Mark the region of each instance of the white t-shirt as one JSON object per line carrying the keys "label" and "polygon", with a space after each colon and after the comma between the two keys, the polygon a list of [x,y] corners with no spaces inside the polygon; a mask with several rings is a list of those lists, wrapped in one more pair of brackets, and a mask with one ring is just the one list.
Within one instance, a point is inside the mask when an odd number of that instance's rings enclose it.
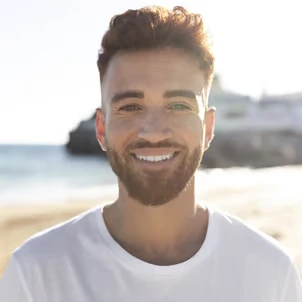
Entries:
{"label": "white t-shirt", "polygon": [[22,247],[15,251],[0,283],[0,302],[107,302],[111,301],[138,302],[186,302],[202,301],[213,302],[302,302],[301,285],[297,271],[287,255],[274,240],[248,226],[234,217],[209,209],[209,223],[206,238],[200,250],[190,259],[182,263],[169,266],[157,266],[142,261],[129,254],[111,237],[104,222],[101,207],[96,207],[67,222],[39,234],[27,241]]}

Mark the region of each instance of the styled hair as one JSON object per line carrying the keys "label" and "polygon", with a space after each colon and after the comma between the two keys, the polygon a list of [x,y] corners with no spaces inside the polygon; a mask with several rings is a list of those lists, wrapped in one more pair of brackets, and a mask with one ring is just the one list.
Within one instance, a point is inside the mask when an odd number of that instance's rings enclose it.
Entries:
{"label": "styled hair", "polygon": [[149,6],[136,10],[127,10],[125,13],[115,16],[111,19],[109,28],[102,39],[101,48],[98,56],[97,65],[99,70],[101,82],[104,77],[109,63],[111,59],[117,52],[123,51],[129,51],[150,50],[162,48],[174,48],[183,50],[187,53],[194,56],[199,60],[200,68],[204,71],[207,84],[211,83],[213,76],[215,59],[210,47],[209,39],[205,31],[203,21],[200,14],[189,13],[184,7],[178,6],[171,10],[158,6]]}

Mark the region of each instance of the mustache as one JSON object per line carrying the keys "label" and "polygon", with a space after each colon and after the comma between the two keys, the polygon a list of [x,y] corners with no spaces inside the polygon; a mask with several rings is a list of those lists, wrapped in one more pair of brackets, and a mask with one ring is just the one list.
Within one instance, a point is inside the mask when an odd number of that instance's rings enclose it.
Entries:
{"label": "mustache", "polygon": [[185,149],[185,147],[184,146],[170,140],[164,140],[156,143],[152,143],[148,141],[143,140],[139,140],[132,143],[127,146],[126,149],[128,151],[132,149],[149,148],[168,148]]}

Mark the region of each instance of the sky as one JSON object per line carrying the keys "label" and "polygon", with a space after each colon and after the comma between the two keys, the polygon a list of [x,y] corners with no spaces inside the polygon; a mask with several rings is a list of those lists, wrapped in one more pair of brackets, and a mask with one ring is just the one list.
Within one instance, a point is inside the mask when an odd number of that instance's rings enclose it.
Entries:
{"label": "sky", "polygon": [[301,0],[194,0],[178,1],[164,0],[152,2],[143,0],[114,1],[90,0],[0,0],[0,143],[39,144],[65,144],[68,138],[68,132],[77,126],[80,120],[90,117],[100,104],[100,87],[96,64],[97,54],[103,34],[107,29],[111,17],[130,8],[134,9],[147,5],[159,4],[171,8],[177,5],[182,5],[189,10],[203,14],[209,33],[213,38],[216,61],[216,71],[221,77],[223,86],[227,89],[257,98],[264,91],[269,94],[289,93],[302,91],[301,71],[302,67],[302,43],[301,39],[302,19],[300,15],[302,4]]}

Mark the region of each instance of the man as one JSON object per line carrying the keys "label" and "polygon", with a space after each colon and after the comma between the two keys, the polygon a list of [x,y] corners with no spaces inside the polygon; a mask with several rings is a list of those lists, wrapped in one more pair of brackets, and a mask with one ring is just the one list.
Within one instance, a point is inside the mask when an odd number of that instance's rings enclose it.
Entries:
{"label": "man", "polygon": [[286,302],[302,302],[301,286],[296,269],[289,258],[276,242],[246,225],[238,219],[198,204],[194,196],[194,175],[213,137],[215,109],[208,107],[207,102],[214,69],[214,61],[200,15],[188,13],[184,8],[177,7],[172,11],[159,7],[148,7],[138,10],[131,10],[113,18],[102,42],[102,48],[98,60],[102,92],[102,109],[97,109],[96,126],[97,138],[102,148],[106,151],[113,170],[118,177],[119,191],[118,200],[104,207],[97,207],[63,224],[41,233],[30,239],[13,254],[0,286],[0,300],[4,302],[127,301],[174,301]]}

